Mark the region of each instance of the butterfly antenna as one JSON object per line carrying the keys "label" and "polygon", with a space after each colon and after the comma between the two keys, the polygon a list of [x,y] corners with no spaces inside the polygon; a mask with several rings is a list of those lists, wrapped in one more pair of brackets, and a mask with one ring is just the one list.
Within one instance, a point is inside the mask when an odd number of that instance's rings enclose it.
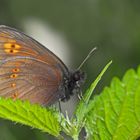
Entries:
{"label": "butterfly antenna", "polygon": [[93,53],[97,48],[95,46],[88,54],[80,65],[77,70],[81,69],[81,68],[84,64],[91,56]]}

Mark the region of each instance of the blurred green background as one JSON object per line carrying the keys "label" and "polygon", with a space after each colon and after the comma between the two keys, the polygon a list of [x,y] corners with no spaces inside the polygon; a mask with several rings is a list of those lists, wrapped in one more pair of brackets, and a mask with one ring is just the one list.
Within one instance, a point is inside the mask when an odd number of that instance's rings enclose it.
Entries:
{"label": "blurred green background", "polygon": [[[49,45],[47,47],[51,49],[51,46],[53,46],[52,51],[59,55],[71,69],[76,69],[83,60],[83,59],[94,46],[98,46],[98,49],[90,59],[89,59],[81,70],[86,71],[87,75],[87,81],[83,88],[87,88],[90,84],[96,77],[105,65],[111,60],[113,60],[113,63],[104,76],[102,80],[96,89],[96,93],[100,92],[104,86],[109,85],[110,81],[113,76],[117,76],[121,78],[126,70],[130,68],[137,68],[140,63],[140,7],[140,1],[136,0],[106,0],[108,1],[100,0],[68,0],[70,1],[62,0],[21,0],[0,0],[0,24],[5,24],[17,28],[34,37],[42,43]],[[0,120],[0,140],[45,140],[49,139],[56,140],[53,137],[31,128],[16,124],[6,121]],[[73,109],[71,105],[69,110],[71,113]],[[76,102],[75,98],[71,102]]]}

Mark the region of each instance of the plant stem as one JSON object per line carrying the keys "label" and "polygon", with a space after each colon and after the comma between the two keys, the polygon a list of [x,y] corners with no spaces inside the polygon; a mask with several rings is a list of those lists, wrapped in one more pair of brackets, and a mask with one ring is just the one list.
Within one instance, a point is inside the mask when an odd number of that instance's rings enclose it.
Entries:
{"label": "plant stem", "polygon": [[78,135],[74,135],[72,136],[73,140],[78,140]]}
{"label": "plant stem", "polygon": [[59,140],[64,140],[64,138],[60,135],[56,138]]}

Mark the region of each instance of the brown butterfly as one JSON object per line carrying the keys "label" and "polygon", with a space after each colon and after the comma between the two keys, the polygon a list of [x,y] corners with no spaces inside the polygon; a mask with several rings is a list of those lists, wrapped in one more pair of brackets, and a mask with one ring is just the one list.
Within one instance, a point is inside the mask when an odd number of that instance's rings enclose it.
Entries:
{"label": "brown butterfly", "polygon": [[36,103],[42,105],[48,105],[52,104],[56,101],[60,100],[63,101],[67,101],[74,92],[79,92],[81,84],[82,84],[85,78],[85,74],[78,69],[74,72],[70,72],[66,66],[58,57],[45,47],[38,42],[32,38],[17,30],[13,28],[7,26],[1,25],[0,28],[0,96],[15,99],[28,100],[32,103]]}

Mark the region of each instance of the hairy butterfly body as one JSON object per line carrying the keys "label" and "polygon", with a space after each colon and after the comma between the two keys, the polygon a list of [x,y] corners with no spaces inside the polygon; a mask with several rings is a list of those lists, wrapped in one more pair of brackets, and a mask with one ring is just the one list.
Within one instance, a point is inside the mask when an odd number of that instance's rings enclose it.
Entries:
{"label": "hairy butterfly body", "polygon": [[85,74],[79,70],[77,70],[74,72],[70,72],[66,66],[58,57],[45,47],[38,42],[32,38],[17,30],[8,26],[0,25],[0,96],[2,97],[15,99],[28,100],[32,103],[43,105],[49,105],[59,100],[63,101],[67,101],[74,92],[79,92],[80,86],[83,82],[85,78]]}

